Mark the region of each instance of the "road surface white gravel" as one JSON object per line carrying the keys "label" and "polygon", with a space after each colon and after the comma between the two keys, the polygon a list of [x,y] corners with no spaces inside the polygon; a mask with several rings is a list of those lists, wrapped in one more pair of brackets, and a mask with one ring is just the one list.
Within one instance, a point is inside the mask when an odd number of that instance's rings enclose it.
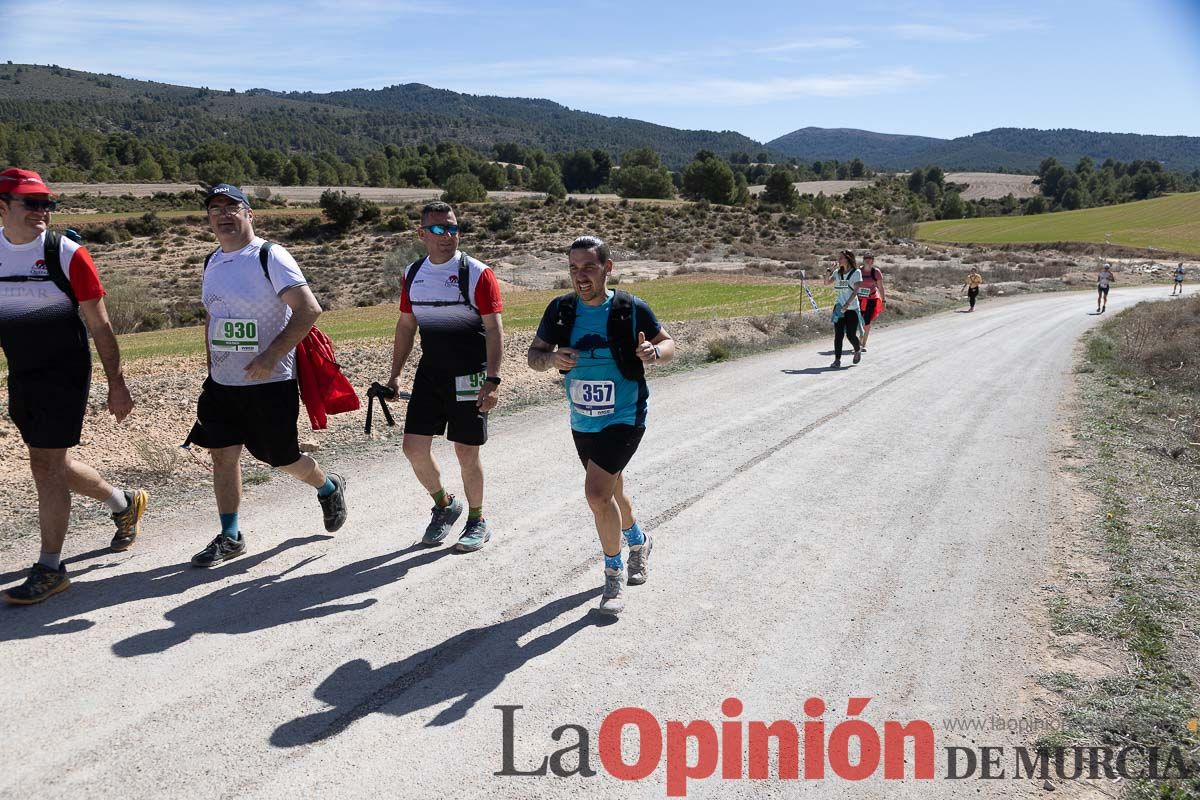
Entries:
{"label": "road surface white gravel", "polygon": [[[497,533],[484,551],[466,556],[415,547],[430,505],[397,449],[333,467],[349,476],[350,522],[336,536],[325,535],[311,491],[284,478],[248,490],[241,517],[249,554],[208,572],[190,568],[187,560],[216,533],[211,502],[170,509],[152,503],[140,542],[126,554],[107,553],[108,530],[76,533],[68,542],[73,587],[38,607],[0,608],[2,795],[38,797],[389,797],[522,798],[666,796],[664,765],[642,782],[622,783],[606,774],[596,752],[601,721],[622,705],[646,708],[659,720],[723,720],[721,702],[732,695],[746,703],[741,720],[805,722],[804,699],[823,697],[827,731],[844,719],[848,697],[873,697],[862,717],[881,731],[885,720],[929,720],[937,734],[937,775],[945,773],[944,746],[1013,745],[1021,740],[1002,732],[961,737],[945,730],[944,718],[1026,715],[1047,640],[1038,588],[1046,581],[1058,478],[1052,450],[1078,336],[1093,323],[1091,296],[1073,292],[981,304],[975,314],[948,313],[877,332],[861,365],[831,373],[828,343],[811,344],[653,380],[649,430],[625,478],[644,527],[656,537],[649,583],[627,589],[627,611],[614,623],[594,612],[602,581],[600,554],[562,404],[530,409],[496,419],[485,452],[488,518]],[[1018,796],[1043,792],[1030,781],[846,781],[828,773],[821,781],[703,780],[688,783],[689,797],[889,797]],[[502,716],[496,705],[516,705],[515,763],[524,770],[577,738],[550,739],[553,728],[572,723],[588,729],[594,777],[502,777]],[[18,547],[0,559],[4,585],[17,581],[31,554]],[[1113,311],[1167,290],[1113,290]],[[452,490],[461,485],[448,447],[437,450]]]}

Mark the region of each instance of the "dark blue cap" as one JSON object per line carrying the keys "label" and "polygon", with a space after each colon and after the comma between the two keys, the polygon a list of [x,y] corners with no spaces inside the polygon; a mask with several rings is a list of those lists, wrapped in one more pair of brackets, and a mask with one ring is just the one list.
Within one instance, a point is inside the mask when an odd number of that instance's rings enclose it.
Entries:
{"label": "dark blue cap", "polygon": [[249,200],[240,189],[227,183],[220,183],[211,187],[208,191],[204,199],[205,209],[216,196],[226,196],[250,208]]}

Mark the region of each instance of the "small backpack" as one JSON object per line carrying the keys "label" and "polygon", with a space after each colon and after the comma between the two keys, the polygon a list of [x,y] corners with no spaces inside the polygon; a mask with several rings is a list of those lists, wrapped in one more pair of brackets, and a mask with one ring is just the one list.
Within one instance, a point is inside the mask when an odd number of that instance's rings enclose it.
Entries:
{"label": "small backpack", "polygon": [[[636,356],[636,312],[633,294],[615,289],[607,322],[607,334],[610,348],[619,371],[626,378],[633,381],[643,381],[645,377],[644,363]],[[570,337],[577,314],[578,295],[572,292],[556,298],[556,315],[553,333],[554,339],[551,343],[563,347],[570,347]]]}

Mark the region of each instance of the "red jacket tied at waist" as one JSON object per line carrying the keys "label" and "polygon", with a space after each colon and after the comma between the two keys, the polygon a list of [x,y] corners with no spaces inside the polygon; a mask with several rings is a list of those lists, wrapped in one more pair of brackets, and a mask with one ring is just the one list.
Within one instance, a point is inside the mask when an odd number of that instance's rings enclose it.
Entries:
{"label": "red jacket tied at waist", "polygon": [[349,412],[360,408],[360,402],[356,392],[336,363],[331,341],[327,335],[314,326],[305,338],[296,346],[296,367],[300,396],[308,414],[313,431],[327,428],[327,415]]}

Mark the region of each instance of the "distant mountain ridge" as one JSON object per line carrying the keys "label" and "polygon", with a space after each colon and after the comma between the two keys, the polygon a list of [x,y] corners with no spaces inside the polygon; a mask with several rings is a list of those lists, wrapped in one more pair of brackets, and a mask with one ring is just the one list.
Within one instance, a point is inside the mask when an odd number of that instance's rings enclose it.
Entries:
{"label": "distant mountain ridge", "polygon": [[1044,158],[1051,156],[1068,165],[1074,165],[1084,155],[1099,164],[1109,157],[1124,162],[1136,160],[1157,160],[1170,170],[1188,172],[1200,168],[1200,137],[1108,133],[1069,129],[1042,130],[1038,129],[1000,128],[952,139],[884,134],[854,129],[829,129],[806,127],[765,143],[769,150],[802,160],[851,160],[857,157],[876,169],[904,170],[936,163],[947,170],[978,171],[999,169],[1033,173]]}
{"label": "distant mountain ridge", "polygon": [[70,125],[111,132],[130,132],[174,147],[190,149],[214,138],[241,145],[312,153],[324,149],[346,156],[368,155],[388,144],[407,145],[454,141],[488,152],[495,143],[512,142],[552,152],[601,148],[615,156],[637,147],[653,147],[668,165],[678,168],[689,162],[697,151],[758,153],[762,144],[734,131],[683,130],[641,121],[574,110],[549,100],[469,95],[412,83],[375,90],[355,89],[322,94],[255,89],[243,92],[142,81],[58,67],[0,64],[0,123]]}
{"label": "distant mountain ridge", "polygon": [[0,64],[0,127],[76,127],[104,133],[128,133],[175,148],[192,149],[215,140],[257,148],[314,154],[326,150],[347,158],[370,155],[388,144],[407,145],[454,141],[488,152],[494,144],[512,142],[553,152],[600,148],[615,156],[635,147],[651,147],[671,168],[680,169],[703,149],[727,158],[736,152],[782,159],[850,161],[858,157],[874,169],[903,170],[937,164],[948,170],[978,171],[1003,170],[1032,173],[1047,155],[1071,166],[1086,154],[1099,164],[1105,159],[1161,161],[1169,170],[1189,172],[1200,168],[1200,137],[1102,133],[1070,129],[1049,130],[1001,128],[952,139],[880,133],[856,129],[802,128],[763,144],[735,131],[683,130],[632,119],[575,110],[546,99],[468,95],[415,83],[322,93],[253,89],[246,92],[183,86],[90,73],[63,67]]}

